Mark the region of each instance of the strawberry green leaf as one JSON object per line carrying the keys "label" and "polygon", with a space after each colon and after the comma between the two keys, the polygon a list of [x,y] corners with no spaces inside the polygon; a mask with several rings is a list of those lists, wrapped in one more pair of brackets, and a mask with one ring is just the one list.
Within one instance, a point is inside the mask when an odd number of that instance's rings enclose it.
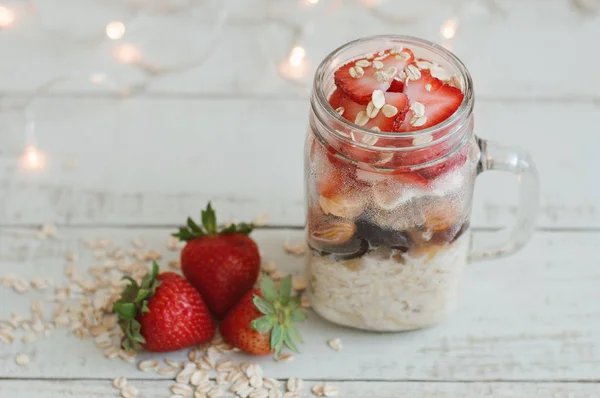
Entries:
{"label": "strawberry green leaf", "polygon": [[252,232],[254,228],[254,224],[241,223],[239,224],[231,224],[225,228],[221,231],[221,234],[234,233],[238,233],[246,235],[248,235]]}
{"label": "strawberry green leaf", "polygon": [[150,295],[150,291],[147,289],[140,289],[135,300],[136,303],[142,302],[145,299]]}
{"label": "strawberry green leaf", "polygon": [[293,311],[301,307],[301,302],[298,296],[291,296],[289,300],[288,305],[290,309],[290,311]]}
{"label": "strawberry green leaf", "polygon": [[277,359],[283,347],[284,336],[284,332],[282,324],[275,324],[271,332],[271,337],[270,341],[271,349],[275,351],[275,358]]}
{"label": "strawberry green leaf", "polygon": [[261,295],[253,295],[253,302],[255,306],[264,316],[259,317],[251,322],[252,328],[262,333],[271,332],[270,339],[270,348],[275,354],[275,358],[278,358],[284,346],[294,351],[298,352],[297,344],[303,342],[300,334],[294,323],[306,320],[306,314],[300,308],[300,300],[297,295],[292,295],[291,276],[284,278],[280,283],[280,288],[278,289],[272,279],[264,275],[260,283]]}
{"label": "strawberry green leaf", "polygon": [[136,312],[135,305],[132,303],[126,303],[116,302],[113,307],[114,312],[118,314],[118,316],[122,319],[128,320],[132,320],[135,318]]}
{"label": "strawberry green leaf", "polygon": [[292,322],[301,322],[307,319],[307,315],[306,314],[303,310],[297,309],[296,309],[291,313],[290,318]]}
{"label": "strawberry green leaf", "polygon": [[187,241],[185,242],[192,240],[196,238],[196,236],[192,233],[185,227],[180,227],[178,233],[175,233],[171,235],[175,237],[176,237],[182,241]]}
{"label": "strawberry green leaf", "polygon": [[280,281],[280,299],[283,304],[288,304],[291,294],[292,283],[292,279],[291,275],[289,275]]}
{"label": "strawberry green leaf", "polygon": [[137,294],[139,287],[136,281],[130,277],[126,276],[121,279],[130,281],[130,284],[126,286],[123,290],[122,295],[122,300],[126,302],[129,302],[134,301],[137,296]]}
{"label": "strawberry green leaf", "polygon": [[260,312],[266,315],[276,314],[275,313],[275,309],[273,305],[269,302],[263,298],[257,295],[253,295],[253,302],[254,304]]}
{"label": "strawberry green leaf", "polygon": [[293,325],[289,325],[287,329],[287,333],[290,339],[294,342],[299,343],[303,343],[303,340],[296,326],[292,324]]}
{"label": "strawberry green leaf", "polygon": [[142,344],[146,342],[145,338],[141,335],[140,330],[141,332],[141,325],[137,320],[133,320],[130,324],[130,330],[131,334],[130,335],[133,340]]}
{"label": "strawberry green leaf", "polygon": [[187,219],[187,225],[191,232],[198,236],[202,236],[204,233],[204,232],[189,216]]}
{"label": "strawberry green leaf", "polygon": [[211,202],[209,202],[206,209],[201,212],[201,217],[202,223],[208,235],[217,235],[217,229],[216,214],[212,207]]}
{"label": "strawberry green leaf", "polygon": [[159,265],[154,261],[152,269],[149,273],[145,275],[140,285],[130,277],[125,278],[131,283],[124,287],[120,298],[113,306],[113,312],[117,314],[119,318],[119,323],[124,335],[122,344],[125,349],[130,349],[139,350],[145,342],[145,340],[141,332],[141,326],[139,322],[136,318],[141,314],[149,312],[148,301],[154,294],[158,286],[160,286],[160,281],[156,280],[159,272]]}
{"label": "strawberry green leaf", "polygon": [[278,295],[277,288],[271,278],[265,276],[261,279],[260,286],[261,294],[266,300],[270,302],[274,302],[278,299]]}
{"label": "strawberry green leaf", "polygon": [[272,315],[270,316],[264,316],[256,319],[251,322],[251,327],[255,330],[262,334],[269,332],[274,326],[277,322],[277,318]]}
{"label": "strawberry green leaf", "polygon": [[131,277],[129,276],[124,276],[120,279],[122,280],[126,280],[130,282],[136,289],[138,286],[137,282]]}
{"label": "strawberry green leaf", "polygon": [[222,234],[238,233],[248,235],[253,230],[254,226],[246,223],[232,224],[219,231],[217,224],[216,214],[210,202],[209,202],[205,210],[201,210],[201,226],[188,217],[185,226],[179,227],[179,232],[174,233],[171,235],[178,238],[182,241],[188,242],[194,239],[208,235],[212,236]]}
{"label": "strawberry green leaf", "polygon": [[299,353],[299,351],[297,347],[293,341],[291,339],[289,335],[289,333],[286,333],[284,337],[284,342],[287,347],[294,352]]}
{"label": "strawberry green leaf", "polygon": [[155,280],[157,277],[159,273],[159,266],[156,261],[153,261],[153,264],[151,276],[151,280]]}

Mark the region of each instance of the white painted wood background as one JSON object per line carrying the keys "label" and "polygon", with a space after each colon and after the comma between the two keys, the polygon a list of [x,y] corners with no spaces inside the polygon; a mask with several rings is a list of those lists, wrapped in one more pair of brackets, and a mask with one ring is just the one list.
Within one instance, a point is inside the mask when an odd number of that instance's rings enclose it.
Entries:
{"label": "white painted wood background", "polygon": [[[322,0],[313,9],[296,0],[39,0],[0,1],[16,13],[13,25],[0,32],[0,273],[62,277],[65,249],[81,250],[84,238],[106,236],[123,245],[140,235],[161,251],[170,229],[212,199],[224,218],[248,219],[267,211],[271,226],[302,227],[302,147],[308,112],[308,82],[289,82],[278,75],[277,66],[296,42],[304,46],[313,68],[326,53],[346,41],[369,34],[396,33],[416,35],[449,45],[463,59],[473,74],[477,94],[476,117],[477,132],[481,137],[526,147],[537,161],[542,181],[542,208],[538,230],[529,246],[513,257],[470,266],[461,311],[437,328],[402,334],[368,334],[332,326],[313,315],[303,328],[306,339],[302,355],[287,365],[261,359],[266,375],[279,378],[299,376],[309,380],[330,380],[341,387],[341,396],[370,397],[576,398],[600,397],[600,199],[597,153],[600,144],[599,1],[590,0],[432,0],[419,2],[400,0]],[[118,375],[128,375],[147,397],[167,396],[169,383],[121,362],[107,362],[92,344],[56,333],[32,346],[0,344],[0,397],[115,396],[109,380]],[[510,224],[515,214],[515,183],[511,177],[492,173],[479,178],[473,212],[478,238],[488,238],[490,229]],[[297,274],[302,271],[302,262],[281,252],[282,242],[301,240],[300,229],[276,228],[255,233],[264,255]],[[34,116],[38,148],[47,156],[44,170],[24,170],[18,162],[26,144],[25,109]],[[0,320],[27,309],[30,299],[0,286]],[[135,45],[142,59],[134,64],[119,63],[112,54],[125,44]],[[35,228],[46,220],[59,225],[59,239],[43,241],[35,239]],[[123,20],[128,28],[122,40],[110,41],[104,34],[104,26],[114,20]],[[440,25],[449,18],[459,19],[457,34],[451,42],[440,40]],[[329,350],[324,342],[331,337],[342,337],[346,349],[339,354]],[[27,368],[15,366],[14,355],[25,348],[33,360]],[[91,84],[90,77],[105,74],[106,84]],[[306,20],[312,21],[301,35],[299,27]]]}

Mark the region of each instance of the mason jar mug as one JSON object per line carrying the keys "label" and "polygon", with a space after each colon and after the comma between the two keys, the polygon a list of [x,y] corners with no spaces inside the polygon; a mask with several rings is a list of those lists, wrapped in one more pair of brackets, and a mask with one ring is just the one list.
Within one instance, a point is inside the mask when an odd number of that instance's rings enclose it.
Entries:
{"label": "mason jar mug", "polygon": [[[474,96],[471,78],[463,63],[450,52],[432,42],[405,36],[378,36],[353,41],[337,49],[322,61],[316,73],[311,100],[310,121],[305,147],[305,172],[308,293],[313,309],[324,318],[339,324],[373,331],[400,331],[432,326],[440,321],[458,305],[465,266],[471,262],[513,253],[526,243],[534,230],[539,198],[539,189],[536,168],[529,156],[523,151],[484,140],[474,134],[473,112]],[[335,74],[337,70],[366,55],[367,59],[351,75],[377,73],[377,56],[413,57],[408,70],[389,69],[392,77],[402,90],[425,76],[435,76],[443,83],[461,91],[461,100],[454,112],[439,123],[419,129],[420,105],[411,104],[405,116],[413,127],[407,130],[385,131],[372,127],[358,114],[350,120],[344,117],[344,107],[335,108],[330,104],[340,82]],[[509,239],[491,248],[472,248],[470,221],[475,177],[488,170],[501,170],[514,173],[519,184],[519,209],[515,226]],[[374,115],[374,95],[363,113]],[[385,115],[398,115],[398,107],[391,107]],[[428,107],[441,106],[435,97]]]}

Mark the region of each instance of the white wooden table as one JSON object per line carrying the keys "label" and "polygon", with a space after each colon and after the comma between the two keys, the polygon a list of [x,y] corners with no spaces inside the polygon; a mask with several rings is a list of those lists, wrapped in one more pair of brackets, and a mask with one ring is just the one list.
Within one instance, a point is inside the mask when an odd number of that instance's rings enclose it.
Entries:
{"label": "white wooden table", "polygon": [[[290,273],[302,273],[302,259],[283,253],[282,244],[303,239],[302,147],[308,112],[308,84],[281,78],[276,69],[294,44],[305,46],[312,68],[330,49],[359,36],[381,33],[412,34],[447,44],[463,59],[473,74],[477,94],[476,119],[478,135],[529,149],[538,164],[542,181],[542,206],[538,230],[527,247],[514,257],[470,266],[461,310],[445,323],[432,329],[400,334],[369,334],[334,326],[312,314],[302,328],[306,341],[295,361],[284,364],[260,357],[266,376],[284,380],[292,376],[305,379],[304,397],[316,381],[327,380],[340,387],[342,397],[419,397],[567,398],[600,397],[600,183],[597,151],[600,146],[600,83],[598,45],[600,34],[600,11],[593,2],[558,0],[433,1],[429,2],[322,0],[312,8],[307,2],[291,0],[167,1],[38,0],[1,3],[0,32],[0,277],[12,272],[30,279],[39,275],[63,281],[66,251],[79,253],[78,267],[83,271],[96,263],[83,242],[101,236],[127,248],[136,237],[163,254],[162,264],[178,257],[164,246],[170,232],[190,214],[197,214],[210,198],[223,219],[249,220],[267,211],[270,226],[254,233],[264,257]],[[118,376],[127,376],[145,397],[167,397],[172,377],[140,372],[134,364],[106,360],[90,340],[80,340],[61,329],[34,343],[0,343],[0,398],[19,397],[116,396],[111,380]],[[511,177],[491,175],[478,180],[474,211],[476,240],[513,221],[516,187]],[[12,312],[28,316],[31,299],[42,298],[47,292],[20,294],[0,285],[0,319],[10,319]],[[127,28],[122,40],[110,41],[103,32],[109,21],[123,21]],[[450,18],[460,22],[453,40],[440,39],[440,26]],[[25,146],[35,143],[46,163],[38,169],[35,158],[21,159]],[[55,239],[38,239],[36,231],[48,221],[59,228]],[[343,339],[344,351],[334,353],[325,343],[334,336]],[[32,361],[25,368],[14,363],[17,353],[27,353]],[[155,357],[184,360],[184,352]],[[34,136],[26,127],[26,116],[35,122]],[[237,363],[256,360],[236,353]]]}

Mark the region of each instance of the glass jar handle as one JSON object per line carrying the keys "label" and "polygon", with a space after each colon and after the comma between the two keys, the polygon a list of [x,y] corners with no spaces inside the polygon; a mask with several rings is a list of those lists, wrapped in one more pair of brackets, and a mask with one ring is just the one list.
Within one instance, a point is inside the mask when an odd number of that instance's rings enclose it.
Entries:
{"label": "glass jar handle", "polygon": [[539,205],[540,194],[538,173],[535,164],[529,155],[520,149],[477,138],[477,144],[480,150],[480,156],[478,164],[478,174],[490,170],[508,171],[516,175],[519,183],[519,204],[516,222],[509,236],[500,244],[496,244],[491,247],[472,250],[469,258],[470,262],[506,256],[518,251],[527,243],[535,229]]}

